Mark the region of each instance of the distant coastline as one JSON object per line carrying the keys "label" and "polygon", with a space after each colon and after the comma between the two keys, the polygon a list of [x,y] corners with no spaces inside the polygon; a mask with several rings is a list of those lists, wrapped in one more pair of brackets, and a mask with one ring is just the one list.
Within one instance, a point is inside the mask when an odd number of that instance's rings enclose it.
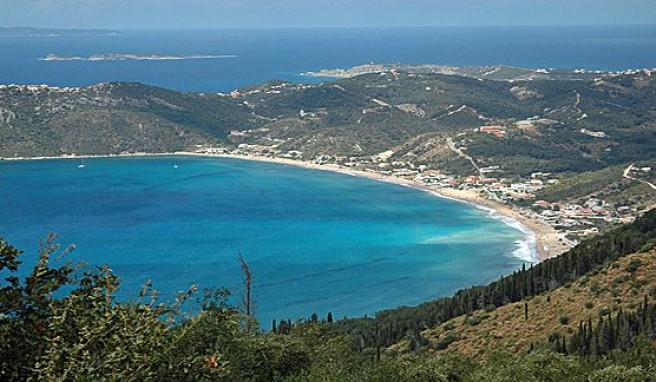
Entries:
{"label": "distant coastline", "polygon": [[117,36],[122,34],[118,31],[114,30],[94,29],[70,29],[48,28],[22,27],[0,27],[0,37],[77,37],[100,36]]}
{"label": "distant coastline", "polygon": [[69,159],[114,158],[180,156],[188,156],[210,158],[224,158],[254,161],[294,166],[309,169],[335,172],[400,185],[428,192],[435,196],[467,204],[471,206],[488,212],[489,216],[523,232],[526,238],[517,250],[530,252],[531,259],[519,253],[513,255],[527,262],[537,263],[565,252],[569,248],[560,241],[560,235],[551,227],[529,217],[525,216],[506,205],[488,199],[474,191],[449,188],[434,188],[406,179],[379,174],[374,172],[362,171],[331,164],[317,164],[313,162],[274,157],[230,154],[206,154],[193,152],[180,151],[176,152],[149,153],[145,152],[99,155],[73,155],[1,158],[6,161]]}
{"label": "distant coastline", "polygon": [[52,53],[43,58],[38,59],[42,61],[88,61],[92,62],[97,61],[158,61],[181,60],[210,59],[217,59],[236,58],[236,55],[225,54],[217,55],[199,54],[177,55],[159,55],[155,54],[149,55],[130,54],[118,53],[111,53],[93,54],[87,57],[77,56],[69,56],[54,54]]}
{"label": "distant coastline", "polygon": [[325,69],[301,73],[303,77],[335,79],[346,79],[369,74],[377,74],[382,75],[404,73],[416,74],[420,73],[427,74],[455,75],[483,80],[512,81],[555,80],[592,80],[600,76],[606,76],[616,74],[629,74],[642,71],[647,72],[654,72],[656,68],[638,68],[621,71],[615,71],[580,69],[530,68],[501,65],[467,66],[427,64],[379,64],[371,63],[347,68]]}

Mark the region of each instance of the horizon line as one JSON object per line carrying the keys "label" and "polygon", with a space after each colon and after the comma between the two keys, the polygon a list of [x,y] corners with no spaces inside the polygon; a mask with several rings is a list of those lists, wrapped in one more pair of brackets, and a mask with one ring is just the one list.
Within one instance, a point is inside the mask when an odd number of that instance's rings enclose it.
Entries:
{"label": "horizon line", "polygon": [[464,29],[509,28],[580,28],[607,27],[607,28],[618,27],[656,27],[656,23],[622,24],[592,24],[493,24],[471,25],[326,25],[322,26],[300,25],[276,26],[219,26],[213,27],[209,26],[169,28],[165,27],[142,28],[124,27],[119,28],[105,27],[69,27],[35,26],[24,25],[4,26],[0,25],[0,29],[16,29],[23,28],[40,30],[38,29],[69,31],[99,31],[103,32],[132,31],[185,31],[208,30],[265,30],[288,29],[397,29],[460,28]]}

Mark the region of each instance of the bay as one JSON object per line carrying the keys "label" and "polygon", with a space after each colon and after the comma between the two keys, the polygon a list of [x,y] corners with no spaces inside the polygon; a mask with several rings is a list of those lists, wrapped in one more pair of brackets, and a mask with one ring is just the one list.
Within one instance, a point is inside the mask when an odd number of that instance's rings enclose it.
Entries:
{"label": "bay", "polygon": [[464,287],[487,282],[522,267],[524,233],[491,217],[485,211],[410,188],[342,174],[243,160],[190,157],[144,157],[136,158],[87,159],[85,168],[78,168],[79,160],[0,161],[0,236],[25,251],[24,261],[33,266],[39,238],[56,231],[62,244],[74,243],[77,247],[68,259],[86,261],[90,266],[109,265],[123,280],[120,299],[134,299],[146,279],[152,279],[165,300],[196,283],[201,287],[227,286],[240,296],[241,275],[237,254],[242,253],[255,274],[254,289],[259,319],[266,328],[273,318],[304,318],[315,312],[324,318],[329,311],[337,318],[372,314],[379,310],[414,304],[450,294]]}

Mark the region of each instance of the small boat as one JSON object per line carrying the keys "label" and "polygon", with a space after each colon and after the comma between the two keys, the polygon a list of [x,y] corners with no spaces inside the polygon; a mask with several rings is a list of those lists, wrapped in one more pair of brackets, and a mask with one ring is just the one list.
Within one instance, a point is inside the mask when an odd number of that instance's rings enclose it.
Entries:
{"label": "small boat", "polygon": [[85,168],[86,166],[85,162],[84,161],[83,159],[80,164],[79,163],[78,168]]}

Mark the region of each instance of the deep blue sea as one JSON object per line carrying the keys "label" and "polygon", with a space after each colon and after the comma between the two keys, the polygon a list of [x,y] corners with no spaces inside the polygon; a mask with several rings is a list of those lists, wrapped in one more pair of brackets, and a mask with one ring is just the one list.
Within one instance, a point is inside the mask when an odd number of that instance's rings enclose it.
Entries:
{"label": "deep blue sea", "polygon": [[146,279],[153,279],[155,288],[168,297],[197,283],[202,287],[227,286],[239,292],[241,276],[237,254],[241,251],[255,275],[254,288],[258,316],[266,328],[273,318],[304,318],[316,311],[322,318],[330,311],[337,317],[371,314],[381,309],[418,303],[452,293],[464,287],[487,282],[521,267],[522,259],[530,255],[521,244],[525,233],[488,216],[488,212],[405,187],[336,173],[242,160],[162,157],[142,158],[88,159],[83,169],[76,160],[0,161],[0,236],[26,252],[25,261],[33,265],[39,238],[56,231],[63,246],[73,243],[78,247],[68,259],[86,261],[90,266],[108,264],[124,280],[120,298],[134,299]]}
{"label": "deep blue sea", "polygon": [[[581,68],[605,70],[621,70],[635,68],[656,67],[656,26],[610,27],[549,27],[409,28],[293,29],[178,31],[127,31],[117,36],[95,37],[46,37],[0,38],[0,84],[48,84],[58,86],[79,86],[105,81],[136,81],[186,91],[224,92],[274,79],[282,79],[300,82],[325,81],[301,76],[301,72],[314,71],[326,68],[344,68],[371,62],[382,63],[400,62],[421,64],[484,65],[500,64],[525,67]],[[234,55],[230,58],[157,61],[42,61],[48,54],[83,57],[107,53],[149,55]]]}

